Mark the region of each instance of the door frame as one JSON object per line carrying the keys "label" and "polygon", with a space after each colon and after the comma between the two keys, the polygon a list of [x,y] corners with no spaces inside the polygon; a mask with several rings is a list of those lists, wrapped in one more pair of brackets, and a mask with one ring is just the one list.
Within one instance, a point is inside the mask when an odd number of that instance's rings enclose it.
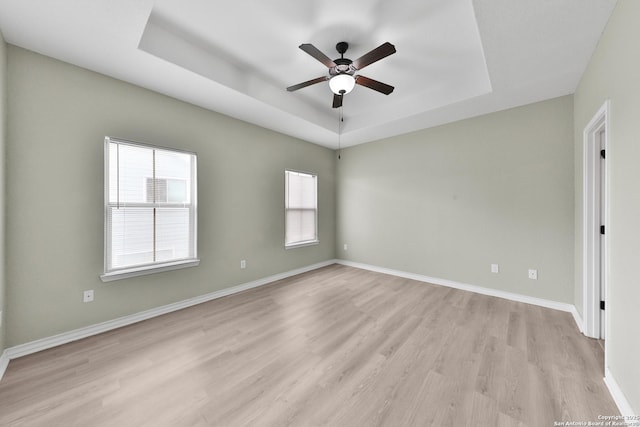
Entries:
{"label": "door frame", "polygon": [[[582,267],[583,291],[583,330],[585,335],[594,338],[600,338],[605,335],[601,329],[601,317],[600,306],[601,296],[600,281],[603,280],[602,287],[607,290],[607,280],[606,273],[601,279],[601,262],[604,261],[605,273],[608,269],[608,261],[606,255],[606,246],[601,252],[600,235],[600,226],[604,224],[601,214],[601,193],[604,189],[605,220],[608,215],[608,204],[609,190],[601,188],[600,163],[600,131],[605,130],[604,145],[605,149],[609,146],[610,132],[610,101],[606,100],[584,129],[583,134],[583,231],[582,235],[583,251]],[[609,325],[607,311],[604,310],[605,328]],[[605,174],[605,184],[608,188],[608,178]]]}

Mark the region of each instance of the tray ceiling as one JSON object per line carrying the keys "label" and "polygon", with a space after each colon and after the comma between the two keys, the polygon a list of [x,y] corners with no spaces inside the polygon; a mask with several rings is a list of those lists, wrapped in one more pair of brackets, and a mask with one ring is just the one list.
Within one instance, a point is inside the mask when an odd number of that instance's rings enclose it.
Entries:
{"label": "tray ceiling", "polygon": [[1,0],[0,5],[0,28],[7,42],[246,121],[335,149],[338,138],[338,110],[331,108],[332,94],[326,82],[287,93],[285,87],[328,74],[326,67],[298,48],[301,43],[311,43],[333,59],[339,57],[334,44],[346,40],[350,46],[345,56],[354,59],[387,41],[395,45],[398,52],[365,68],[359,74],[396,86],[393,94],[386,96],[359,85],[344,98],[342,146],[362,143],[533,102],[573,93],[617,0],[446,0],[346,1],[240,0],[232,2],[157,0],[58,0],[52,3],[34,0]]}

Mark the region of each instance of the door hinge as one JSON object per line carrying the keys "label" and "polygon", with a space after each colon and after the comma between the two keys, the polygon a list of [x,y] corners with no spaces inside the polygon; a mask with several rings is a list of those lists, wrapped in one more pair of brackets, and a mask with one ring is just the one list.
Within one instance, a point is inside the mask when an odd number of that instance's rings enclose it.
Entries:
{"label": "door hinge", "polygon": [[600,228],[600,234],[604,235],[605,233],[605,225],[601,225]]}
{"label": "door hinge", "polygon": [[606,153],[605,149],[601,149],[603,150],[600,150],[600,155],[602,159],[606,159]]}
{"label": "door hinge", "polygon": [[600,310],[605,310],[605,301],[600,301]]}

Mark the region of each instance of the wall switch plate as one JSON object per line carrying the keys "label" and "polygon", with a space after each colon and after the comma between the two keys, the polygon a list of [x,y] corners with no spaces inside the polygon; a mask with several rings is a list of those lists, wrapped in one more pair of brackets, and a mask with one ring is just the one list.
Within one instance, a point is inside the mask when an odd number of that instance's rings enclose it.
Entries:
{"label": "wall switch plate", "polygon": [[241,260],[240,263],[240,267],[241,269],[245,269],[246,267],[246,260]]}
{"label": "wall switch plate", "polygon": [[499,265],[497,264],[491,264],[491,272],[494,273],[499,273]]}
{"label": "wall switch plate", "polygon": [[348,245],[345,243],[343,246],[344,250],[347,251],[348,249]]}
{"label": "wall switch plate", "polygon": [[537,280],[538,276],[537,270],[533,269],[529,269],[528,272],[528,278],[533,280]]}
{"label": "wall switch plate", "polygon": [[83,292],[83,301],[84,303],[91,302],[94,300],[94,290],[87,290]]}

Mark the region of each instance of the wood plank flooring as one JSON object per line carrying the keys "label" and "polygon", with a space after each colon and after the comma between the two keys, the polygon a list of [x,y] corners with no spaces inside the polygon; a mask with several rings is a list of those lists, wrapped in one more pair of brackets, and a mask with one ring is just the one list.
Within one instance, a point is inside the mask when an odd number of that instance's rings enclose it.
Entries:
{"label": "wood plank flooring", "polygon": [[463,426],[553,426],[555,421],[598,421],[598,415],[619,414],[603,382],[603,352],[597,341],[582,337],[568,313],[342,266],[334,265],[282,281],[11,361],[0,386],[0,426]]}

